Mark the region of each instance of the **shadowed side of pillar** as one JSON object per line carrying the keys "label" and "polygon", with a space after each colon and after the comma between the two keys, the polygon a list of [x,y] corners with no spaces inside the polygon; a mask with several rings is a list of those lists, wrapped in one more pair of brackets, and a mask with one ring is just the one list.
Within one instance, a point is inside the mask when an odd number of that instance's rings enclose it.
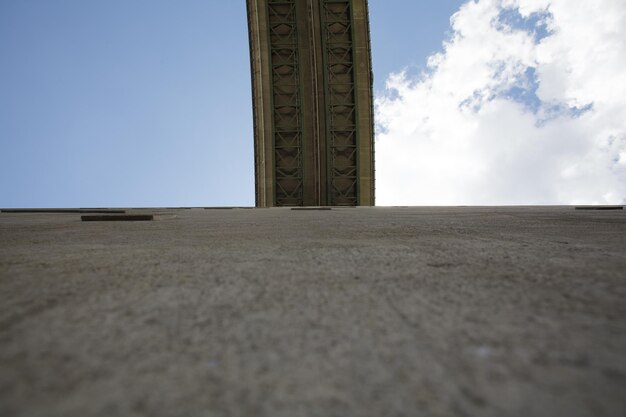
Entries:
{"label": "shadowed side of pillar", "polygon": [[256,207],[291,206],[343,206],[374,205],[372,81],[367,0],[247,0],[251,62],[254,127]]}

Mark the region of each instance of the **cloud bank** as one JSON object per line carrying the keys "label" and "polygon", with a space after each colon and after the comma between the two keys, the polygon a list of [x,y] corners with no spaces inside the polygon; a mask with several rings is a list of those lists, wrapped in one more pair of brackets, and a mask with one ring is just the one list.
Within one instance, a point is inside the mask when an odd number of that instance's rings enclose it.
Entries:
{"label": "cloud bank", "polygon": [[385,94],[376,98],[376,117],[377,205],[584,204],[626,204],[626,3],[622,0],[599,0],[580,2],[568,0],[477,0],[466,3],[451,17],[452,35],[444,44],[442,52],[429,57],[427,71],[413,78],[402,72],[388,77]]}

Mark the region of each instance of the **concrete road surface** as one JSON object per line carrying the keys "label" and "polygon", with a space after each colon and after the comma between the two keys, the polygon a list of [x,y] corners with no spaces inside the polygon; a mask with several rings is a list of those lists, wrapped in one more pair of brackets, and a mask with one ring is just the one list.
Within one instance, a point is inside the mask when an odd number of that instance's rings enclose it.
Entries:
{"label": "concrete road surface", "polygon": [[462,208],[334,208],[330,210],[250,209],[132,210],[160,214],[153,222],[81,222],[81,213],[0,213],[0,416],[244,416],[259,417],[338,416],[521,416],[626,416],[626,211],[576,210],[572,207]]}

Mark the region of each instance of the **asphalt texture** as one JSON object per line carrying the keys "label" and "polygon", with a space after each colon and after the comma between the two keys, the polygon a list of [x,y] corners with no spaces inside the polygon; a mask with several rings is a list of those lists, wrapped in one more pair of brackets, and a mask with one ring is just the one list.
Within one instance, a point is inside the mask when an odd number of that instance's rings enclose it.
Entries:
{"label": "asphalt texture", "polygon": [[0,213],[0,416],[297,416],[550,416],[626,416],[626,211],[576,210],[572,207],[336,208],[326,210],[254,209],[130,210],[135,214],[155,213],[155,221],[82,221],[79,213]]}

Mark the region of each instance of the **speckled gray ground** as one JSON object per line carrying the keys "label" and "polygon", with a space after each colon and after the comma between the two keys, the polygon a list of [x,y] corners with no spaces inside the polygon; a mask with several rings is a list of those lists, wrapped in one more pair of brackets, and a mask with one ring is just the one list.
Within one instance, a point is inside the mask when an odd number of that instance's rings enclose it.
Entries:
{"label": "speckled gray ground", "polygon": [[178,210],[154,222],[81,222],[78,214],[0,213],[0,416],[379,416],[626,416],[626,211],[575,211],[572,207],[526,208],[349,208],[326,211],[293,211],[288,209]]}

